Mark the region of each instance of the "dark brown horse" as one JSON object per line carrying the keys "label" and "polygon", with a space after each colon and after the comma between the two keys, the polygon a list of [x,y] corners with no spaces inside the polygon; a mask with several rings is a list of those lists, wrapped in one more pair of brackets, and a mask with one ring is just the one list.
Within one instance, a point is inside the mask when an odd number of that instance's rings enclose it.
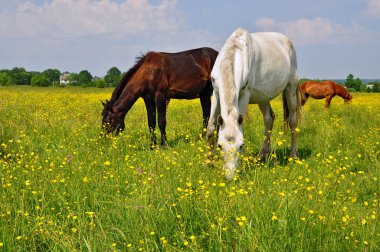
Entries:
{"label": "dark brown horse", "polygon": [[336,95],[342,97],[346,103],[352,100],[352,95],[348,92],[346,88],[330,80],[326,81],[320,82],[308,81],[304,82],[301,86],[302,100],[301,104],[304,105],[309,96],[315,99],[321,99],[325,98],[325,108],[329,108],[332,98]]}
{"label": "dark brown horse", "polygon": [[158,115],[158,123],[161,134],[161,145],[165,144],[167,140],[166,133],[166,113],[167,105],[170,99],[193,99],[200,98],[203,114],[203,127],[206,127],[210,113],[210,109],[211,103],[210,98],[213,90],[210,75],[213,66],[218,52],[210,48],[200,48],[176,53],[156,52],[149,52],[137,58],[136,63],[123,77],[114,91],[110,101],[102,102],[104,107],[102,114],[102,126],[106,134],[123,131],[125,127],[124,120],[126,114],[137,100],[141,97],[144,100],[148,117],[148,124],[151,135],[152,146],[156,145],[155,126],[156,128],[156,110]]}

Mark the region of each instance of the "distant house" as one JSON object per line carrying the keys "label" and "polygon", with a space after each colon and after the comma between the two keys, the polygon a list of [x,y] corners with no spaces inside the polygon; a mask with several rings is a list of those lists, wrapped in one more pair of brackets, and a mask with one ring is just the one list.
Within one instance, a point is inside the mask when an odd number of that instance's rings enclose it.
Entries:
{"label": "distant house", "polygon": [[59,81],[61,86],[62,85],[66,85],[71,83],[70,78],[70,73],[68,72],[63,72],[60,76]]}

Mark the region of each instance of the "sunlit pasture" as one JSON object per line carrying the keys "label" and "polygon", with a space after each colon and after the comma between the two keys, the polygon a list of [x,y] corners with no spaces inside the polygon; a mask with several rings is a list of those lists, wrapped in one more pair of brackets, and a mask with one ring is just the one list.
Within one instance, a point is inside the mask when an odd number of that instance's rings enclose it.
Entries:
{"label": "sunlit pasture", "polygon": [[280,97],[272,102],[276,118],[272,136],[272,155],[264,162],[257,158],[263,139],[264,124],[257,106],[251,105],[243,123],[245,142],[241,167],[232,181],[226,180],[218,150],[212,158],[202,135],[202,119],[199,101],[173,100],[169,104],[167,118],[168,147],[150,150],[150,140],[144,103],[140,99],[127,115],[125,131],[119,136],[104,138],[101,134],[101,101],[111,97],[112,89],[78,88],[70,87],[62,88],[0,87],[0,251],[380,251],[379,211],[380,207],[380,166],[379,162],[380,132],[380,94],[353,93],[353,102],[346,106],[340,97],[334,98],[330,109],[324,110],[324,101],[309,99],[304,108],[298,135],[299,160],[288,159],[291,137],[282,122],[282,105]]}

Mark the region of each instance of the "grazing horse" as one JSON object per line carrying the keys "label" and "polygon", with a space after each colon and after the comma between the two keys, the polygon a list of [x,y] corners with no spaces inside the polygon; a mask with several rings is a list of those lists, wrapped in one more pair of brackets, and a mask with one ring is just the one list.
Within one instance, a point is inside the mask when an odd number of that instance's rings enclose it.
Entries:
{"label": "grazing horse", "polygon": [[302,102],[302,106],[304,105],[309,96],[315,99],[321,99],[325,98],[325,108],[329,108],[332,98],[337,95],[343,98],[345,103],[349,103],[352,99],[352,95],[348,92],[346,88],[330,80],[326,81],[320,82],[308,81],[304,82],[301,86]]}
{"label": "grazing horse", "polygon": [[156,52],[149,52],[137,58],[136,63],[124,76],[114,90],[110,101],[102,102],[104,107],[102,114],[102,126],[105,133],[119,132],[123,131],[125,127],[124,120],[126,114],[140,97],[144,100],[148,117],[148,124],[151,135],[152,147],[156,145],[155,126],[156,128],[156,110],[158,115],[158,123],[161,134],[161,145],[165,144],[167,140],[166,133],[166,113],[167,105],[170,99],[191,99],[200,98],[203,114],[203,126],[206,127],[210,112],[212,88],[210,73],[216,59],[218,52],[210,48],[200,48],[176,53]]}
{"label": "grazing horse", "polygon": [[228,179],[232,179],[236,169],[240,163],[239,155],[242,151],[244,142],[242,124],[248,104],[258,104],[264,118],[265,129],[263,146],[260,153],[262,157],[266,157],[270,152],[270,137],[275,116],[269,102],[282,92],[284,115],[284,121],[290,125],[292,134],[291,139],[291,156],[296,157],[296,129],[300,112],[300,95],[298,81],[296,55],[292,42],[282,34],[276,33],[250,33],[243,29],[239,28],[230,35],[219,53],[212,71],[211,76],[214,89],[212,99],[211,112],[207,130],[208,145],[213,145],[216,120],[219,126],[217,143],[224,154],[224,167]]}

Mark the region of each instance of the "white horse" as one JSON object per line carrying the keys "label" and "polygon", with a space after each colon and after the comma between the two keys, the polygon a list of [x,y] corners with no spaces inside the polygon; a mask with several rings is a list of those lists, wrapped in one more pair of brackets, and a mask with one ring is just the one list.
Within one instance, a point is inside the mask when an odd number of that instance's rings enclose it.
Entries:
{"label": "white horse", "polygon": [[270,153],[270,135],[275,117],[269,101],[282,93],[284,114],[284,120],[291,128],[291,156],[297,157],[296,138],[296,128],[300,113],[300,94],[298,82],[296,55],[292,42],[284,35],[279,33],[250,33],[238,27],[229,37],[219,53],[212,70],[211,75],[214,90],[212,98],[211,113],[208,124],[207,133],[208,144],[214,146],[214,135],[216,120],[219,125],[218,144],[224,154],[224,167],[228,179],[232,179],[236,169],[240,163],[239,155],[242,151],[244,142],[242,124],[248,104],[258,104],[264,118],[265,129],[263,146],[260,153],[263,158]]}

